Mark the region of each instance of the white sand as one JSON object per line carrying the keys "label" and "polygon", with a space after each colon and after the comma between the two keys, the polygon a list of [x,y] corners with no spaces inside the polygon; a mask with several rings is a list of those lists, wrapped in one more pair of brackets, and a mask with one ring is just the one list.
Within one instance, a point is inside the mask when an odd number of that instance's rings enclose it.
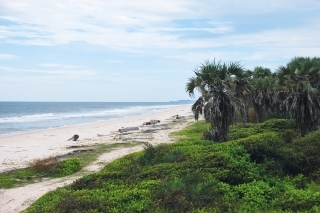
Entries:
{"label": "white sand", "polygon": [[[41,158],[60,155],[68,153],[73,150],[66,148],[73,145],[87,145],[99,143],[114,143],[113,137],[121,127],[139,127],[138,133],[151,127],[141,125],[152,119],[161,120],[160,124],[167,123],[174,123],[172,116],[177,115],[188,117],[181,122],[177,122],[168,129],[164,129],[151,134],[149,143],[156,145],[162,143],[168,143],[174,141],[167,135],[171,132],[185,127],[188,122],[193,120],[189,118],[192,114],[190,105],[186,105],[170,109],[162,112],[125,118],[101,122],[70,127],[47,130],[10,137],[0,138],[0,172],[8,171],[13,169],[26,167],[30,161]],[[26,185],[27,186],[5,190],[0,188],[0,213],[14,213],[19,212],[25,209],[37,199],[47,192],[68,184],[81,177],[79,174],[72,175],[74,176],[44,181],[38,183]],[[122,148],[102,155],[94,162],[82,170],[85,172],[95,172],[100,170],[108,163],[127,154],[142,150],[142,145],[129,148]],[[69,141],[67,140],[75,134],[77,134],[81,137],[76,141]]]}

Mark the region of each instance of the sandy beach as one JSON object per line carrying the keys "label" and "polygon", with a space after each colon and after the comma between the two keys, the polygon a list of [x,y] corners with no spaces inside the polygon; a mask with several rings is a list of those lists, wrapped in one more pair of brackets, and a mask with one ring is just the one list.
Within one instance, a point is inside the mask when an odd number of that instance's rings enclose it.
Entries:
{"label": "sandy beach", "polygon": [[[143,134],[146,132],[153,132],[148,134],[147,141],[154,145],[162,143],[171,143],[175,140],[169,137],[169,133],[184,128],[188,123],[193,122],[191,108],[190,104],[169,109],[165,111],[151,114],[130,117],[94,123],[62,128],[52,129],[29,133],[21,135],[0,138],[0,172],[3,172],[15,169],[27,167],[28,163],[32,160],[52,156],[64,155],[72,151],[71,146],[83,146],[101,143],[113,143],[118,142],[123,139],[119,133],[118,129],[129,127],[139,127],[136,131],[136,135]],[[68,177],[49,180],[12,189],[0,189],[0,212],[10,213],[19,212],[25,209],[37,199],[47,192],[68,184],[81,177],[76,174]],[[102,169],[108,163],[116,159],[126,155],[143,149],[142,145],[132,147],[118,149],[101,155],[97,160],[83,169],[83,171],[90,172],[96,172]],[[151,120],[160,120],[160,123],[155,125],[143,125],[143,123]],[[77,141],[67,140],[75,134],[80,136]],[[175,119],[177,114],[183,119]],[[129,140],[134,142],[134,138],[126,138]],[[150,131],[152,128],[157,131]],[[167,125],[165,129],[163,125]]]}

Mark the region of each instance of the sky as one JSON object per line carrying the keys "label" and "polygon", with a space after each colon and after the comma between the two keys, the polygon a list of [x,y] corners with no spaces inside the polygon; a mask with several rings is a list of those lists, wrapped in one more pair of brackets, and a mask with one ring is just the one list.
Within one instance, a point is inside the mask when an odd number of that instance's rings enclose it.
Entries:
{"label": "sky", "polygon": [[280,65],[285,65],[295,56],[320,57],[320,0],[232,0],[160,0],[111,1],[107,0],[56,0],[52,1],[34,0],[0,0],[0,101],[87,101],[102,102],[125,101],[133,102],[140,101],[159,101],[192,100],[184,89],[189,78],[194,76],[194,70],[207,60],[221,60],[221,62],[239,62],[246,69],[253,69],[257,66],[269,67],[274,73]]}

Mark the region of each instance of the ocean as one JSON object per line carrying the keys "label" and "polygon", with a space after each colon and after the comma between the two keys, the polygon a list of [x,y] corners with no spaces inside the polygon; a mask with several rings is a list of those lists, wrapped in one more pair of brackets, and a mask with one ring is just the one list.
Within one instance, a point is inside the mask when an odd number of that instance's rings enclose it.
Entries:
{"label": "ocean", "polygon": [[0,102],[0,137],[15,135],[52,128],[56,128],[103,121],[131,116],[146,114],[163,111],[167,109],[193,103],[190,101],[173,101],[171,102]]}

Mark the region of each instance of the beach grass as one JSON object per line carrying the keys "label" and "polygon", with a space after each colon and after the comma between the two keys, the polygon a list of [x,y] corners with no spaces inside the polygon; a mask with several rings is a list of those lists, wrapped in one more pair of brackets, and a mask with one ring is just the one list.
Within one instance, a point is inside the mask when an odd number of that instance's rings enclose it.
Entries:
{"label": "beach grass", "polygon": [[66,155],[60,156],[52,156],[45,158],[41,159],[37,159],[30,161],[27,168],[19,169],[6,172],[0,174],[0,188],[8,189],[11,188],[19,187],[24,185],[42,181],[42,180],[50,178],[56,178],[63,177],[74,174],[97,159],[97,157],[103,153],[109,152],[115,149],[140,145],[139,143],[135,143],[125,142],[126,143],[121,143],[103,144],[99,143],[92,145],[80,148],[73,151]]}

